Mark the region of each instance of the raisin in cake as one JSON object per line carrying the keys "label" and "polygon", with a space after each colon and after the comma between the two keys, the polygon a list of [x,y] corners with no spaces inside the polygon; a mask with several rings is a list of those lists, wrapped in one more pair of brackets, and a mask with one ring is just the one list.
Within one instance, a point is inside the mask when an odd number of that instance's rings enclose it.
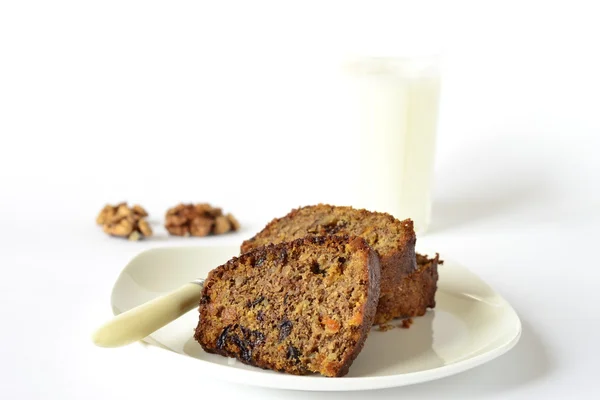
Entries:
{"label": "raisin in cake", "polygon": [[246,253],[213,270],[205,281],[200,308],[200,319],[194,338],[201,344],[205,351],[235,358],[247,364],[294,374],[305,374],[316,372],[326,376],[344,376],[348,371],[350,366],[362,348],[374,319],[380,289],[380,267],[378,257],[362,238],[345,236],[307,237],[289,242],[266,246]]}
{"label": "raisin in cake", "polygon": [[381,280],[380,297],[374,324],[382,324],[394,318],[404,318],[424,315],[428,307],[435,307],[435,294],[437,287],[437,261],[429,263],[418,263],[415,251],[416,238],[411,219],[400,221],[388,214],[352,208],[320,204],[313,206],[308,206],[293,210],[286,216],[273,220],[260,232],[242,244],[241,251],[245,252],[270,243],[278,243],[293,240],[308,235],[354,235],[364,238],[380,258],[381,268]]}

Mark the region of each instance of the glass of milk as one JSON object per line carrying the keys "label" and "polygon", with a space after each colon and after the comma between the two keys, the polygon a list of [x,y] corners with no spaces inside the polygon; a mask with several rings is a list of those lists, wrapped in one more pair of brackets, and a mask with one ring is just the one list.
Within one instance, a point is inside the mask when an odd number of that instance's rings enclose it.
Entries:
{"label": "glass of milk", "polygon": [[411,218],[414,222],[416,231],[423,234],[430,222],[433,172],[440,86],[439,58],[435,57],[417,57],[413,58],[358,58],[349,63],[356,130],[358,149],[358,160],[357,181],[354,205],[374,211],[387,212],[399,219]]}

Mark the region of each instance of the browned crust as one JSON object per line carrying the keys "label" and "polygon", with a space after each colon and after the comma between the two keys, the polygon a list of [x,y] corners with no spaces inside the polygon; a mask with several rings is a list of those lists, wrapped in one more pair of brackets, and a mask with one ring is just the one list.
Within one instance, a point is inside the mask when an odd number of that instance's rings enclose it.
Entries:
{"label": "browned crust", "polygon": [[417,254],[417,261],[421,279],[421,286],[425,293],[424,297],[425,308],[434,308],[436,304],[435,299],[435,294],[437,290],[437,284],[439,277],[438,269],[439,265],[443,265],[444,261],[439,258],[439,254],[437,252],[434,258],[429,258],[425,255]]}
{"label": "browned crust", "polygon": [[[367,298],[361,309],[362,319],[359,330],[359,337],[352,351],[347,353],[346,357],[340,361],[338,369],[331,372],[328,376],[343,376],[347,374],[351,365],[360,352],[373,324],[379,298],[381,273],[379,259],[377,255],[362,238],[354,236],[309,236],[288,242],[267,245],[245,253],[238,257],[234,257],[224,264],[212,270],[208,275],[205,281],[202,296],[207,296],[209,289],[225,270],[236,268],[238,262],[248,257],[256,257],[268,252],[276,252],[283,248],[292,248],[296,246],[327,243],[338,244],[349,243],[358,251],[363,251],[367,258],[367,267],[362,278],[368,281],[367,290]],[[206,309],[201,301],[199,308],[200,317],[195,332],[194,337],[206,352],[217,354],[228,357],[234,357],[245,364],[265,369],[274,369],[269,364],[253,358],[246,360],[240,358],[239,354],[220,349],[210,345],[202,340],[202,321],[206,316]],[[310,371],[284,370],[279,371],[295,374],[304,374]]]}
{"label": "browned crust", "polygon": [[351,365],[361,351],[367,338],[374,321],[380,293],[380,283],[381,275],[379,258],[376,253],[369,248],[368,259],[368,278],[369,283],[368,298],[363,307],[363,323],[361,327],[361,335],[354,350],[346,359],[342,360],[342,365],[336,377],[340,377],[347,374]]}
{"label": "browned crust", "polygon": [[383,324],[389,321],[391,315],[398,316],[395,318],[405,318],[425,315],[427,308],[434,308],[436,304],[435,299],[435,295],[437,290],[438,274],[438,266],[444,263],[439,258],[439,253],[433,259],[418,253],[416,257],[418,266],[417,270],[403,278],[400,283],[399,294],[393,301],[385,302],[380,301],[378,308],[378,312],[375,318],[375,324]]}
{"label": "browned crust", "polygon": [[292,219],[298,215],[301,210],[308,208],[328,208],[330,212],[337,209],[343,212],[356,212],[358,216],[376,215],[386,220],[390,223],[410,223],[410,228],[414,233],[413,226],[413,222],[409,219],[402,221],[400,221],[391,215],[387,213],[370,211],[365,209],[359,209],[348,206],[336,206],[327,204],[319,203],[320,204],[301,207],[292,210],[285,216],[271,220],[263,229],[251,238],[244,241],[241,246],[241,252],[244,253],[251,250],[256,246],[253,243],[259,236],[271,233],[277,223],[282,220],[288,219]]}
{"label": "browned crust", "polygon": [[409,221],[410,228],[409,232],[410,236],[405,245],[400,247],[399,251],[380,256],[382,274],[381,283],[381,292],[380,296],[378,314],[376,318],[376,324],[384,323],[396,318],[402,317],[407,315],[410,316],[410,309],[405,306],[405,299],[402,298],[403,289],[402,285],[404,280],[408,277],[417,272],[415,247],[416,241],[416,237],[412,228],[412,221]]}

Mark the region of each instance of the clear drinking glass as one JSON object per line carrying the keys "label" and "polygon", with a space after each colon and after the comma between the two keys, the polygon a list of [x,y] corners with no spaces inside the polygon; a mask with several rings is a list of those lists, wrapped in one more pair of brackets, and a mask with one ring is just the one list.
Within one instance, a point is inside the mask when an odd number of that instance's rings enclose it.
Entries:
{"label": "clear drinking glass", "polygon": [[414,222],[416,232],[423,233],[429,227],[431,211],[431,197],[440,87],[440,76],[439,59],[435,57],[415,58],[361,58],[351,61],[349,70],[352,83],[355,111],[357,119],[359,148],[358,177],[354,202],[356,206],[375,211],[387,212],[399,219],[411,218]]}

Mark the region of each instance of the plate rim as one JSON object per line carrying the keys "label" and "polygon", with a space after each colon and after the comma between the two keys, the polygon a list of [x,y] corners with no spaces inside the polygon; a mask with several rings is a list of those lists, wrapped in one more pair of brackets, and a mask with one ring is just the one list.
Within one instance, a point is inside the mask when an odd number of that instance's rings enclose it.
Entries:
{"label": "plate rim", "polygon": [[[380,376],[329,378],[309,375],[303,376],[284,374],[264,374],[265,370],[258,368],[256,370],[231,368],[227,365],[214,363],[186,355],[165,347],[150,337],[150,341],[146,338],[135,344],[161,357],[171,360],[173,355],[179,356],[179,361],[183,358],[195,363],[199,361],[203,367],[203,372],[217,379],[240,384],[266,388],[303,391],[349,391],[372,390],[406,386],[435,380],[458,374],[486,363],[504,354],[510,350],[519,342],[522,332],[522,323],[516,311],[504,297],[476,274],[456,261],[443,257],[446,263],[477,277],[483,283],[488,286],[503,304],[513,315],[515,323],[514,334],[510,339],[498,346],[469,358],[438,367],[413,372]],[[219,245],[174,246],[156,247],[144,250],[132,257],[121,271],[115,281],[111,293],[111,307],[114,315],[118,315],[119,311],[114,305],[113,299],[120,279],[137,259],[152,252],[185,251],[211,248],[232,249],[240,247],[230,244],[217,244]],[[429,249],[418,248],[419,253],[436,254]]]}

